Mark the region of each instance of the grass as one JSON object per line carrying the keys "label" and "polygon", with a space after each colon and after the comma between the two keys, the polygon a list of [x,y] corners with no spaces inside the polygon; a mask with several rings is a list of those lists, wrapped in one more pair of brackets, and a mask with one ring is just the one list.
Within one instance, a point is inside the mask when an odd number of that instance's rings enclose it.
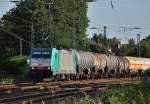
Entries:
{"label": "grass", "polygon": [[5,78],[0,80],[0,84],[13,84],[14,83],[14,79],[12,78]]}
{"label": "grass", "polygon": [[69,99],[59,102],[59,104],[150,104],[150,83],[146,86],[145,87],[143,83],[136,86],[124,87],[123,87],[107,89],[100,91],[101,96],[97,96],[96,98],[91,97],[93,96],[86,95],[85,97],[79,99],[77,98],[72,99],[74,100],[69,100]]}

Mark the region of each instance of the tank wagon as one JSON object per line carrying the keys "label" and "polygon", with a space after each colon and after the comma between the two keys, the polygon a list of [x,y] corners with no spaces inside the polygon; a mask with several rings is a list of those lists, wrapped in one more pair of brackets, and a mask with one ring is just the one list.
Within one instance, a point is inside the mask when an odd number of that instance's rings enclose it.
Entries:
{"label": "tank wagon", "polygon": [[77,55],[75,55],[76,59],[76,63],[77,67],[76,65],[77,73],[77,77],[79,78],[81,78],[90,77],[86,75],[90,75],[90,73],[94,72],[92,71],[94,67],[94,60],[92,56],[92,53],[88,52],[78,51],[77,50],[75,54]]}
{"label": "tank wagon", "polygon": [[[52,60],[53,58],[54,56],[56,60],[58,61],[54,60],[51,61],[55,63],[56,61],[55,67],[57,68],[51,68],[55,76],[56,75],[65,75],[65,76],[69,75],[74,75],[77,79],[96,78],[115,77],[121,77],[129,76],[132,74],[138,73],[146,70],[150,68],[150,59],[144,58],[129,57],[125,56],[126,57],[120,56],[108,55],[96,53],[87,52],[81,51],[76,51],[72,50],[70,51],[64,50],[60,50],[54,49],[58,51],[57,52],[52,51]],[[56,53],[59,55],[53,55],[53,53],[56,54]],[[50,67],[53,67],[53,64],[51,64],[52,66]]]}
{"label": "tank wagon", "polygon": [[103,54],[94,53],[92,54],[94,61],[94,71],[95,73],[94,74],[95,78],[100,78],[105,76],[108,71],[106,67],[108,64],[108,57],[107,56]]}
{"label": "tank wagon", "polygon": [[87,73],[85,72],[90,73],[92,67],[94,67],[93,59],[91,55],[91,53],[85,52],[76,52],[76,62],[78,67],[77,71],[78,69],[78,73],[85,73],[83,72]]}
{"label": "tank wagon", "polygon": [[128,64],[128,70],[129,70],[131,74],[132,72],[134,76],[140,76],[142,73],[142,71],[146,71],[146,70],[150,69],[150,59],[146,58],[141,58],[133,57],[125,56],[126,60],[127,58]]}

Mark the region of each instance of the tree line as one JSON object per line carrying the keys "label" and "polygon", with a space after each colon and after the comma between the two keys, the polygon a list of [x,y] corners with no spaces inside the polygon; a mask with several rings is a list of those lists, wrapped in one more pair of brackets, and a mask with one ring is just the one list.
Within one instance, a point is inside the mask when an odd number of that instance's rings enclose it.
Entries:
{"label": "tree line", "polygon": [[[92,38],[93,41],[94,39],[95,45],[94,43],[90,45],[90,49],[94,52],[103,53],[113,54],[118,55],[127,56],[141,57],[145,57],[150,58],[150,35],[149,35],[143,39],[138,42],[138,43],[133,39],[132,38],[128,40],[128,42],[124,44],[121,44],[121,42],[118,38],[114,37],[112,38],[108,38],[104,35],[101,33],[99,34],[94,34]],[[140,55],[140,56],[139,55],[139,50],[141,54]],[[140,47],[140,49],[138,48]],[[140,43],[140,46],[139,45]]]}
{"label": "tree line", "polygon": [[47,47],[68,48],[74,48],[73,45],[73,41],[75,41],[75,48],[78,49],[86,50],[88,46],[88,42],[86,34],[86,28],[88,27],[87,8],[87,4],[82,0],[54,0],[48,1],[50,0],[24,0],[24,1],[16,3],[16,7],[13,8],[2,17],[0,21],[0,46],[1,48],[0,53],[5,53],[5,56],[9,56],[18,55],[19,53],[20,44],[20,40],[16,38],[12,35],[12,33],[20,37],[20,38],[25,40],[22,44],[23,53],[24,55],[29,54],[31,46],[32,47]]}

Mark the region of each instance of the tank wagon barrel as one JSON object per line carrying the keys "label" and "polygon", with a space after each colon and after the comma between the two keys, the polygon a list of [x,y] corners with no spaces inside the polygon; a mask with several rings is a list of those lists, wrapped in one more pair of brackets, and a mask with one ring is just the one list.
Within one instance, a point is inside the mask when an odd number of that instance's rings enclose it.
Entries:
{"label": "tank wagon barrel", "polygon": [[129,65],[128,61],[125,57],[119,56],[118,57],[118,63],[119,61],[118,65],[119,63],[118,68],[120,72],[124,72],[123,71],[127,72]]}
{"label": "tank wagon barrel", "polygon": [[143,64],[141,68],[145,71],[145,70],[150,69],[150,59],[146,58],[144,59],[143,60]]}
{"label": "tank wagon barrel", "polygon": [[95,60],[94,64],[95,62],[95,68],[97,72],[101,70],[102,71],[104,71],[104,68],[107,66],[108,62],[108,57],[106,55],[102,54],[101,54],[95,53],[97,54],[93,54],[93,57]]}
{"label": "tank wagon barrel", "polygon": [[117,72],[119,65],[118,57],[117,56],[109,55],[108,58],[109,59],[108,66],[108,70],[111,71]]}
{"label": "tank wagon barrel", "polygon": [[137,72],[141,70],[144,71],[148,69],[150,69],[150,59],[146,58],[142,58],[132,57],[125,56],[125,57],[128,61],[129,65],[129,68],[131,72]]}
{"label": "tank wagon barrel", "polygon": [[94,67],[94,60],[92,56],[92,53],[84,52],[76,52],[76,58],[77,56],[76,60],[77,59],[76,63],[77,62],[79,72],[82,73],[86,70],[88,70],[89,73],[90,71],[90,69]]}

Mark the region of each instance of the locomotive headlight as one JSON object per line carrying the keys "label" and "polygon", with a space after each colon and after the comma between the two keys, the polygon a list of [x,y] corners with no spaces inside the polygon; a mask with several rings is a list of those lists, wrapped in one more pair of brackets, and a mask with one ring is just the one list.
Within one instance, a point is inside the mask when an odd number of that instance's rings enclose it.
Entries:
{"label": "locomotive headlight", "polygon": [[30,59],[27,59],[27,64],[30,64]]}
{"label": "locomotive headlight", "polygon": [[50,69],[50,67],[47,68]]}
{"label": "locomotive headlight", "polygon": [[35,69],[33,66],[32,69]]}

